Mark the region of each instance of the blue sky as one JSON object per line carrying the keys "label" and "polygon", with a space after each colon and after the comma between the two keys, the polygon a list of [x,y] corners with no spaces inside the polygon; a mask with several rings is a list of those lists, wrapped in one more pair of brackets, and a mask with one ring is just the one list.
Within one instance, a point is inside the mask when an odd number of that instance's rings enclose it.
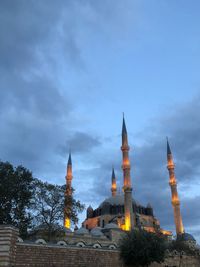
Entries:
{"label": "blue sky", "polygon": [[200,120],[199,116],[200,106],[200,32],[199,1],[165,1],[153,0],[149,1],[113,0],[94,1],[90,0],[46,1],[39,2],[20,0],[14,2],[5,0],[0,2],[0,29],[1,33],[0,54],[0,117],[2,124],[0,135],[0,158],[11,162],[16,165],[21,164],[32,170],[34,175],[44,180],[60,184],[65,183],[64,179],[69,148],[71,147],[74,173],[73,185],[76,190],[76,197],[87,205],[92,204],[95,208],[109,193],[111,171],[112,163],[115,167],[119,186],[122,180],[120,142],[122,111],[125,115],[131,148],[133,196],[144,205],[151,201],[155,212],[163,227],[174,231],[173,218],[166,166],[166,136],[169,136],[176,163],[176,169],[184,224],[187,231],[193,233],[198,240],[200,235],[200,214],[198,208],[200,197],[199,167],[200,151]]}

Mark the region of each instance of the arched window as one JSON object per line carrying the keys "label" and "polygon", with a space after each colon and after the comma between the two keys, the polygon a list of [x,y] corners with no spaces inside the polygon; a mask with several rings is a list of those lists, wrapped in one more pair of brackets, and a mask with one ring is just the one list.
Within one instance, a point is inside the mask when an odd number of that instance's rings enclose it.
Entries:
{"label": "arched window", "polygon": [[116,246],[112,244],[110,246],[109,244],[109,249],[116,249]]}
{"label": "arched window", "polygon": [[84,242],[79,242],[75,245],[78,247],[85,247],[85,246]]}
{"label": "arched window", "polygon": [[93,245],[93,248],[101,248],[101,245],[97,243]]}

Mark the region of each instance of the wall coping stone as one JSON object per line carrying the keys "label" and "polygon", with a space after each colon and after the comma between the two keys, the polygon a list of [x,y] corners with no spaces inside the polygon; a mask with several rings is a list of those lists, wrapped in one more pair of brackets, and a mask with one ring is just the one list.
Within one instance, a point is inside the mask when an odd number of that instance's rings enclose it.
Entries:
{"label": "wall coping stone", "polygon": [[63,249],[69,249],[67,248],[78,250],[95,250],[107,252],[119,253],[119,250],[117,249],[113,250],[115,249],[105,249],[105,247],[99,248],[97,249],[91,246],[92,247],[87,246],[83,247],[77,247],[75,244],[74,246],[72,245],[63,246],[55,244],[40,244],[24,242],[22,243],[17,243],[17,246],[27,246],[31,247],[29,246],[38,247],[43,247],[48,248],[48,247],[52,248]]}

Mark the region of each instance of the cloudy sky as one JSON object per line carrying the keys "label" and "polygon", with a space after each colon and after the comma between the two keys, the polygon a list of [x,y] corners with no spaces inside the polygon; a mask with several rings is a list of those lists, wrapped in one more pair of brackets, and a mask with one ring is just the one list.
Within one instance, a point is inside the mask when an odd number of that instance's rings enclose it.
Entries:
{"label": "cloudy sky", "polygon": [[111,168],[114,164],[118,181],[118,188],[122,188],[121,153],[121,136],[122,112],[125,112],[131,152],[133,196],[142,204],[152,203],[156,215],[165,229],[174,230],[173,217],[166,165],[166,136],[169,137],[176,165],[176,173],[184,225],[187,232],[192,233],[200,241],[200,98],[200,32],[199,1],[141,0],[59,0],[55,1],[45,0],[41,1],[29,0],[0,0],[0,119],[1,123],[0,138],[0,160],[9,161],[15,165],[21,164],[33,171],[34,176],[53,183],[61,184],[65,183],[66,161],[71,147],[74,173],[73,185],[76,190],[76,197],[86,204],[95,207],[106,197],[110,195]]}

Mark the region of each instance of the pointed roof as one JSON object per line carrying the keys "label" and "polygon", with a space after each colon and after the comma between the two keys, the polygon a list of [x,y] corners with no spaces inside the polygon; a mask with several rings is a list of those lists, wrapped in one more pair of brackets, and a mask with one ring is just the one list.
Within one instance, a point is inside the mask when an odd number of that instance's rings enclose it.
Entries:
{"label": "pointed roof", "polygon": [[127,131],[124,117],[124,113],[123,112],[123,117],[122,130],[122,136],[125,135],[127,135]]}
{"label": "pointed roof", "polygon": [[168,136],[167,139],[167,155],[173,154],[171,152],[171,151],[168,139]]}
{"label": "pointed roof", "polygon": [[92,206],[90,204],[87,209],[88,210],[93,210]]}
{"label": "pointed roof", "polygon": [[69,152],[68,165],[72,165],[71,155],[71,151]]}
{"label": "pointed roof", "polygon": [[116,178],[115,174],[114,167],[112,167],[112,180],[115,180]]}

